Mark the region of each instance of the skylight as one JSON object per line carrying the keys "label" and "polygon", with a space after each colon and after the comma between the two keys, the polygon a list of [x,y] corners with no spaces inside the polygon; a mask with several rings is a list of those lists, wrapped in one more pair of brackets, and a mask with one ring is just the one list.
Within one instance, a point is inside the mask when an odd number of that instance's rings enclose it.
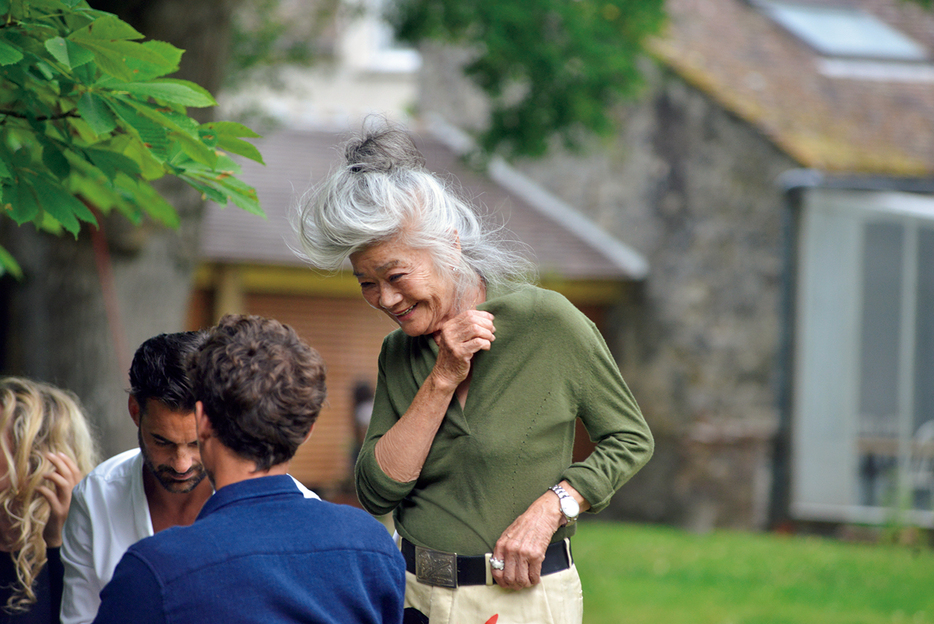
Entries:
{"label": "skylight", "polygon": [[824,56],[900,61],[924,61],[928,59],[927,50],[902,33],[866,12],[849,7],[804,5],[764,0],[756,3],[775,21]]}

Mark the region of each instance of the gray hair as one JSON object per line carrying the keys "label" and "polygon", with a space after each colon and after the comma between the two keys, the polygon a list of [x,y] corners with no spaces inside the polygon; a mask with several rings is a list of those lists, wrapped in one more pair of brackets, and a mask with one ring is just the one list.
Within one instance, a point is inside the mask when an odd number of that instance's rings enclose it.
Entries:
{"label": "gray hair", "polygon": [[305,194],[299,203],[299,218],[296,227],[304,253],[300,255],[316,268],[336,272],[351,254],[386,241],[399,240],[412,247],[429,251],[439,273],[453,282],[459,307],[465,294],[481,280],[488,286],[508,289],[534,279],[535,268],[520,250],[521,244],[508,239],[504,226],[495,224],[489,216],[482,216],[446,182],[426,169],[424,159],[407,132],[386,124],[365,129],[343,145],[343,164],[324,181]]}

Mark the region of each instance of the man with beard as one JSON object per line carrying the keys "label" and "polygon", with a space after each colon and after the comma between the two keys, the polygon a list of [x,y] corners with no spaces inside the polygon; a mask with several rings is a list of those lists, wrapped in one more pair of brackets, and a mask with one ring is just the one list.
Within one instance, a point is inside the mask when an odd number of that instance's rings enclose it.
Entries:
{"label": "man with beard", "polygon": [[[173,526],[192,524],[213,490],[202,465],[197,440],[194,412],[196,402],[186,371],[186,360],[204,344],[206,332],[199,331],[157,335],[144,342],[136,352],[129,372],[131,388],[128,403],[129,414],[138,428],[139,447],[117,455],[99,465],[75,488],[68,517],[64,526],[61,556],[65,571],[61,618],[63,624],[87,624],[95,618],[100,602],[99,593],[111,578],[117,564],[127,548],[139,540]],[[317,497],[300,486],[306,496]]]}

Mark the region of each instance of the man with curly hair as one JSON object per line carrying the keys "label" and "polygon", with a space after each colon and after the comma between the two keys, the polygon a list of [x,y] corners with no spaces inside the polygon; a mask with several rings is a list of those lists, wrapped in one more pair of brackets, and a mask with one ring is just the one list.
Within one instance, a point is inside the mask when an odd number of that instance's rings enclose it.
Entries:
{"label": "man with curly hair", "polygon": [[[159,334],[144,341],[135,352],[129,372],[128,412],[138,430],[139,448],[120,453],[97,466],[74,490],[72,504],[63,531],[62,560],[65,572],[61,616],[62,624],[88,624],[95,618],[100,602],[100,594],[127,548],[134,543],[170,527],[190,525],[213,492],[200,458],[195,427],[195,398],[187,370],[187,361],[206,340],[206,330]],[[317,496],[295,482],[305,496]]]}
{"label": "man with curly hair", "polygon": [[302,497],[287,474],[289,462],[300,445],[308,438],[325,397],[325,367],[318,353],[302,342],[292,328],[259,316],[225,316],[188,364],[196,401],[197,438],[203,466],[216,491],[190,527],[175,527],[130,546],[104,590],[96,624],[161,624],[167,622],[310,622],[352,624],[401,623],[406,565],[385,527],[362,510]]}

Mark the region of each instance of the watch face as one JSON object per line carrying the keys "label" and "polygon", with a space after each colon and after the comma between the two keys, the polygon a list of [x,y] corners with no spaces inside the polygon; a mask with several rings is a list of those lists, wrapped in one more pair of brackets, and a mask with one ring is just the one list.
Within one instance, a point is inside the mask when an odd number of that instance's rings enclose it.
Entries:
{"label": "watch face", "polygon": [[575,518],[579,513],[580,508],[578,503],[571,496],[566,498],[561,498],[561,507],[563,512],[567,517],[571,518]]}

